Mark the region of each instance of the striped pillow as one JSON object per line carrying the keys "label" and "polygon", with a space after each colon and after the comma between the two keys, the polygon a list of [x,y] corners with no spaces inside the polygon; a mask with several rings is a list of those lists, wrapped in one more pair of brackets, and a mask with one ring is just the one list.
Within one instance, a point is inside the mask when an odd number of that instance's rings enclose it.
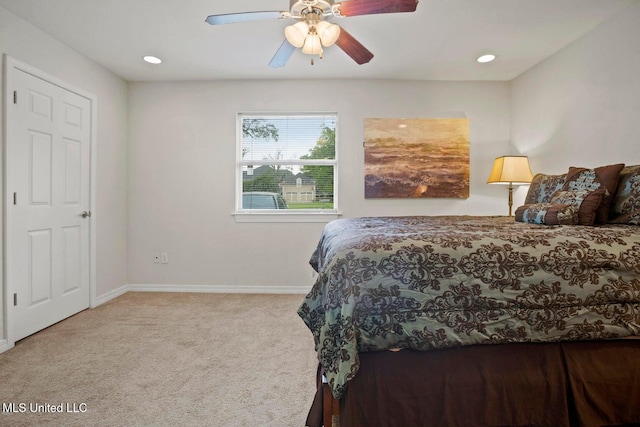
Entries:
{"label": "striped pillow", "polygon": [[578,206],[570,204],[560,204],[539,203],[520,206],[515,213],[515,220],[521,222],[534,224],[557,225],[573,225],[577,223],[578,217]]}

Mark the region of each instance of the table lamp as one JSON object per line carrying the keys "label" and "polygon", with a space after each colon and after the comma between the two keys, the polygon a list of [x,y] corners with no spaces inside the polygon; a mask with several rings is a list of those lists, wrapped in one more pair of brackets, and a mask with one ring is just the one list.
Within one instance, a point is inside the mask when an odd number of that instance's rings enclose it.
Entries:
{"label": "table lamp", "polygon": [[513,198],[512,194],[513,190],[513,185],[522,185],[529,184],[532,180],[533,176],[529,165],[527,156],[502,156],[495,159],[492,170],[486,183],[495,184],[508,184],[509,196],[508,195],[509,216],[512,216],[512,212]]}

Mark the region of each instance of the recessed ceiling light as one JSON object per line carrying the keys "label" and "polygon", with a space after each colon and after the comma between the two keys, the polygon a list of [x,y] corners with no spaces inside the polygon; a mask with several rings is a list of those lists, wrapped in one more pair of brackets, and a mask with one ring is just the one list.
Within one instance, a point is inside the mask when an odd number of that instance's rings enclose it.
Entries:
{"label": "recessed ceiling light", "polygon": [[159,58],[154,56],[145,56],[143,57],[144,61],[145,61],[152,64],[159,64],[163,61]]}
{"label": "recessed ceiling light", "polygon": [[483,55],[477,58],[477,62],[482,63],[487,63],[492,61],[495,60],[496,56],[492,54],[485,54],[487,55]]}

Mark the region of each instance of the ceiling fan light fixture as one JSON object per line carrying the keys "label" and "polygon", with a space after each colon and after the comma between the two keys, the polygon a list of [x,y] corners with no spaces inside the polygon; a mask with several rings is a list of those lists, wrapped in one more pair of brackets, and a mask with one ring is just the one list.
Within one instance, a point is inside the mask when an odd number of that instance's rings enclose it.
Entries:
{"label": "ceiling fan light fixture", "polygon": [[301,21],[295,24],[285,27],[285,37],[290,44],[298,48],[303,47],[309,31],[309,26],[305,22]]}
{"label": "ceiling fan light fixture", "polygon": [[318,35],[323,46],[328,47],[333,45],[337,40],[340,34],[340,28],[337,24],[332,24],[326,21],[320,21],[316,27],[316,31]]}
{"label": "ceiling fan light fixture", "polygon": [[331,22],[332,18],[405,12],[415,12],[419,0],[352,0],[348,1],[336,0],[290,0],[290,6],[288,11],[253,11],[210,15],[204,20],[211,25],[218,25],[242,22],[277,19],[293,19],[295,23],[284,28],[285,38],[269,63],[269,67],[276,68],[284,66],[295,51],[299,48],[306,54],[310,55],[312,64],[316,55],[322,58],[324,47],[336,45],[359,65],[367,63],[375,56],[370,51],[343,28]]}
{"label": "ceiling fan light fixture", "polygon": [[303,53],[313,55],[318,55],[321,57],[323,53],[321,42],[319,35],[314,33],[307,36],[301,49]]}

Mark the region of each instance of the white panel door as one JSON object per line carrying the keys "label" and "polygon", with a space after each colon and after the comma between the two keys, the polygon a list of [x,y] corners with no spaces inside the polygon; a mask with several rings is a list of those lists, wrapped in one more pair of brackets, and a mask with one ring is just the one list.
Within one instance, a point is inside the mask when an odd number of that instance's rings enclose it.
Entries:
{"label": "white panel door", "polygon": [[17,93],[8,113],[7,163],[7,278],[15,295],[12,315],[13,339],[18,340],[89,307],[90,299],[90,249],[89,240],[90,214],[91,104],[90,100],[19,69],[14,69],[13,87]]}

